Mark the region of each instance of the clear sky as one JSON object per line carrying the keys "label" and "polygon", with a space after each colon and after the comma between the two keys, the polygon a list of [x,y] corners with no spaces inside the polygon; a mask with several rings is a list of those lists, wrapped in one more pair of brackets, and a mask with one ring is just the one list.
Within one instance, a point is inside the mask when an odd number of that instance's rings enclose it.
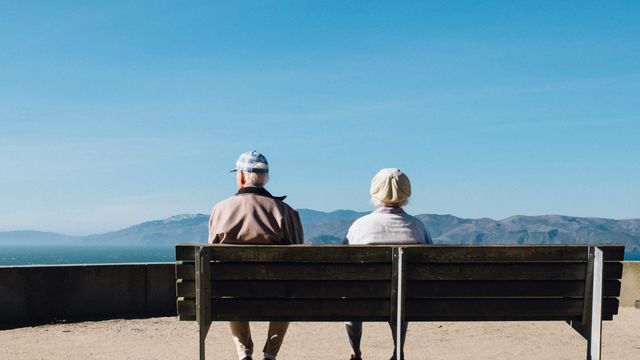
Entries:
{"label": "clear sky", "polygon": [[287,195],[291,206],[326,211],[338,209],[369,210],[369,180],[382,167],[399,167],[409,175],[414,189],[408,212],[499,218],[515,215],[559,214],[640,219],[640,3],[636,1],[360,1],[110,1],[0,1],[0,230],[34,229],[79,234],[102,232],[182,213],[208,213],[212,205],[235,192],[235,176],[228,173],[240,152],[254,149],[266,154],[271,166],[270,191]]}

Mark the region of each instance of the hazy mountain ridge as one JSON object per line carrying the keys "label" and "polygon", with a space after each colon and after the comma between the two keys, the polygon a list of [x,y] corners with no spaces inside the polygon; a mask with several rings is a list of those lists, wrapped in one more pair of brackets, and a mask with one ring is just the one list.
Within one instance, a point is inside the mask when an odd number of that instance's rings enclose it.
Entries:
{"label": "hazy mountain ridge", "polygon": [[[627,251],[640,252],[640,219],[618,220],[602,218],[587,218],[557,215],[529,216],[513,216],[499,221],[487,218],[473,219],[460,218],[450,215],[421,214],[416,216],[424,223],[436,243],[445,244],[562,244],[589,243],[621,243],[626,245]],[[32,231],[16,231],[0,233],[0,245],[82,244],[87,245],[155,245],[170,246],[176,243],[207,242],[208,215],[200,214],[183,214],[160,220],[150,221],[112,232],[81,237],[68,236],[61,234]],[[298,209],[305,232],[305,242],[317,244],[338,244],[342,242],[349,227],[353,221],[367,213],[348,210],[339,210],[331,212],[324,212],[306,209]]]}
{"label": "hazy mountain ridge", "polygon": [[81,243],[82,237],[78,237],[74,236],[51,232],[47,232],[27,230],[17,231],[0,232],[0,245],[21,245],[27,243],[30,245],[44,245],[54,243],[64,245],[72,245]]}
{"label": "hazy mountain ridge", "polygon": [[640,252],[640,220],[636,219],[624,220],[617,220],[601,218],[586,218],[557,215],[529,216],[514,216],[500,220],[486,219],[463,219],[448,215],[418,215],[432,235],[436,243],[491,244],[568,244],[591,243],[622,243],[627,247],[627,251]]}
{"label": "hazy mountain ridge", "polygon": [[368,213],[366,212],[358,212],[350,210],[338,210],[331,212],[323,212],[306,209],[298,209],[304,230],[305,242],[317,244],[339,244],[344,240],[346,233],[351,224],[358,218]]}
{"label": "hazy mountain ridge", "polygon": [[208,222],[209,216],[202,214],[182,214],[165,219],[146,222],[127,228],[113,232],[103,234],[91,235],[84,238],[86,243],[94,245],[112,244],[123,245],[133,244],[138,245],[173,245],[177,243],[207,242],[208,234]]}

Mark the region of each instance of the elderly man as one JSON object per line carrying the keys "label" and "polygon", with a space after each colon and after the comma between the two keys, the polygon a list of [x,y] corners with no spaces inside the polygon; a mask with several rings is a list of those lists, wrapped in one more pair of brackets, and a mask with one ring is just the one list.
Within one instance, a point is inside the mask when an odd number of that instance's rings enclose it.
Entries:
{"label": "elderly man", "polygon": [[[238,190],[235,195],[219,203],[213,207],[209,222],[209,243],[282,245],[303,243],[303,229],[297,212],[283,201],[286,196],[278,197],[272,196],[264,187],[269,180],[268,163],[264,155],[254,151],[241,154],[233,171],[237,172],[236,179]],[[244,360],[252,360],[253,346],[249,324],[245,321],[234,321],[230,323],[231,331],[236,347],[239,359]],[[288,322],[270,322],[267,340],[263,350],[264,359],[275,360],[289,324]]]}

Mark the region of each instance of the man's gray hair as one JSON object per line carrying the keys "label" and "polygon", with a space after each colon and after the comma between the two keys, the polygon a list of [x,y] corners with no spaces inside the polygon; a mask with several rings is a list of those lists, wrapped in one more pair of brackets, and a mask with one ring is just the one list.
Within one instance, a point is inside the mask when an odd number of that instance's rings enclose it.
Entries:
{"label": "man's gray hair", "polygon": [[246,185],[251,185],[259,187],[262,187],[266,185],[266,184],[269,180],[269,174],[267,173],[255,173],[245,172],[243,171],[244,178],[246,183]]}

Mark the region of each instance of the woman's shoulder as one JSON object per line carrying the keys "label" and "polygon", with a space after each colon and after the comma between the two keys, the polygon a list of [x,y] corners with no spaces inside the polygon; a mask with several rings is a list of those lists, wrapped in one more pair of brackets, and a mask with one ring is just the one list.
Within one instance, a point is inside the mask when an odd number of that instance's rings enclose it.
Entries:
{"label": "woman's shoulder", "polygon": [[369,213],[357,219],[352,223],[351,228],[362,226],[371,225],[369,224],[377,222],[375,215],[375,213]]}
{"label": "woman's shoulder", "polygon": [[347,234],[347,239],[350,244],[354,244],[367,243],[369,235],[373,232],[379,231],[381,222],[377,218],[374,213],[370,213],[359,218],[354,221],[349,228]]}

